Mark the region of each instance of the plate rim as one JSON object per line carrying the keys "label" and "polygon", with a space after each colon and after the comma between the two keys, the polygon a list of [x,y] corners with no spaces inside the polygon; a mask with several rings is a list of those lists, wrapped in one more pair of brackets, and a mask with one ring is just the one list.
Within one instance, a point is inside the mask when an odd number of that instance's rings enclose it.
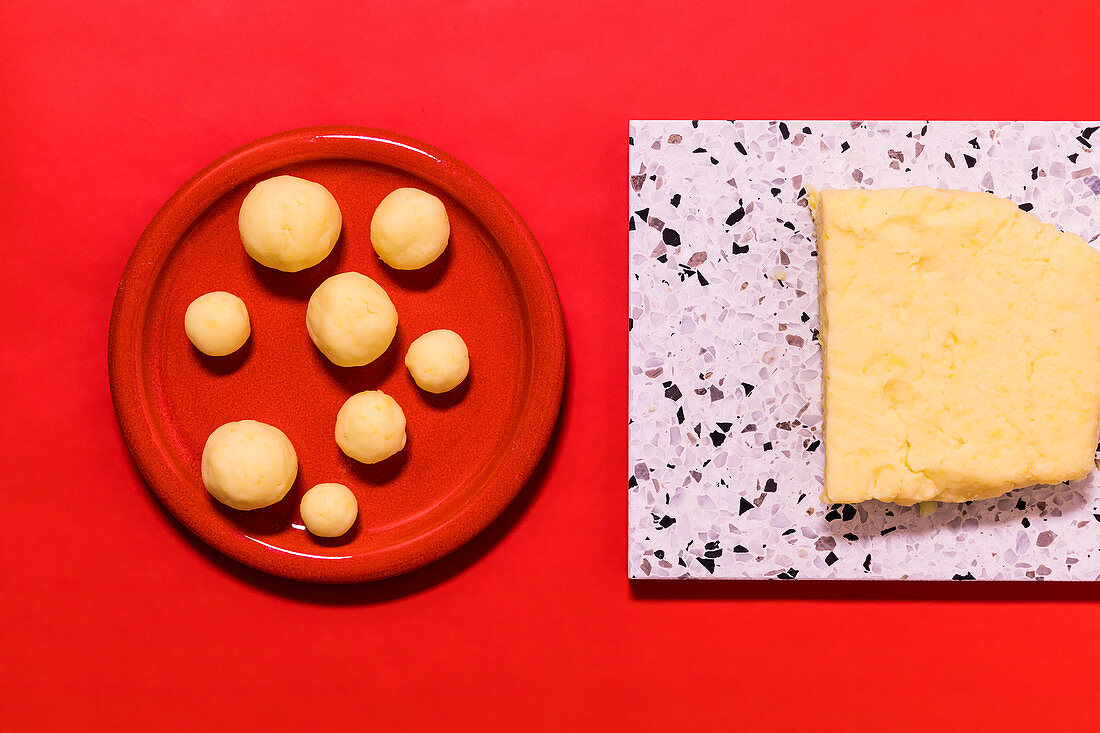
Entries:
{"label": "plate rim", "polygon": [[[162,204],[137,241],[124,266],[114,298],[108,331],[107,364],[112,404],[125,444],[148,489],[165,509],[202,542],[234,560],[269,574],[312,582],[347,583],[392,577],[422,567],[460,548],[485,529],[513,502],[538,466],[558,422],[564,389],[566,358],[564,320],[555,281],[535,237],[510,202],[480,174],[447,152],[409,136],[378,128],[350,125],[326,125],[296,128],[258,138],[221,155],[188,179]],[[511,450],[493,475],[505,476],[437,525],[417,537],[365,555],[323,559],[301,556],[250,540],[246,534],[221,533],[200,519],[201,512],[188,511],[163,484],[170,482],[186,483],[164,457],[141,386],[145,372],[140,355],[140,327],[157,276],[181,237],[218,197],[258,174],[299,162],[339,158],[394,166],[441,187],[462,203],[490,232],[520,284],[532,339],[530,388],[514,426],[525,438],[521,449]],[[416,160],[434,166],[433,175],[397,164]],[[249,173],[245,162],[266,167],[266,171]]]}

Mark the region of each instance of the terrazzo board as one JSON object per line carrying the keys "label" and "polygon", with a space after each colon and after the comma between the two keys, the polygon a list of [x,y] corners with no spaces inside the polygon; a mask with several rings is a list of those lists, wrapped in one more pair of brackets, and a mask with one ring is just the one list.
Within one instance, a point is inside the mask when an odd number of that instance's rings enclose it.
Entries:
{"label": "terrazzo board", "polygon": [[1100,575],[1100,482],[1095,473],[1075,484],[1020,489],[1000,498],[960,505],[940,504],[934,513],[872,501],[854,505],[826,505],[822,500],[820,348],[817,339],[817,262],[806,189],[926,186],[989,192],[1011,199],[1040,218],[1100,246],[1100,123],[1043,122],[637,121],[630,124],[629,307],[629,574],[631,578],[1096,580]]}

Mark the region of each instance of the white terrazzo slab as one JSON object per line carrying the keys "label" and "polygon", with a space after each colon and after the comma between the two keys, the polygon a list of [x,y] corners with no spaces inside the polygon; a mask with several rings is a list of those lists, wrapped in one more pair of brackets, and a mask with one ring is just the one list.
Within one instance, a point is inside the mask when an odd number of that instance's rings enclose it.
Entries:
{"label": "white terrazzo slab", "polygon": [[629,573],[631,578],[701,578],[1089,580],[1100,578],[1100,482],[1095,473],[1078,484],[1017,490],[1000,498],[961,505],[941,504],[936,512],[922,518],[918,509],[874,502],[829,506],[822,502],[820,350],[817,341],[817,281],[813,229],[805,188],[880,188],[919,185],[990,192],[1013,200],[1039,217],[1100,247],[1100,140],[1097,123],[1045,122],[637,121],[630,125],[630,282]]}

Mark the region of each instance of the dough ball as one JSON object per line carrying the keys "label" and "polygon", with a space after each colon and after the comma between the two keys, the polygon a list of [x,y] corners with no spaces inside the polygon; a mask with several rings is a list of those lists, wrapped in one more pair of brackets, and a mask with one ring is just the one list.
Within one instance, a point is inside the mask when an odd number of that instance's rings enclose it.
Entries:
{"label": "dough ball", "polygon": [[297,475],[297,458],[292,444],[282,431],[268,424],[251,420],[225,423],[212,432],[208,438],[203,451],[201,466],[203,482],[207,490],[220,502],[235,509],[252,510],[268,506],[281,500],[290,489]]}
{"label": "dough ball", "polygon": [[456,333],[450,330],[440,329],[423,334],[410,345],[405,360],[405,364],[417,385],[426,392],[437,393],[447,392],[460,384],[466,377],[469,371],[469,361],[468,350],[462,338]]}
{"label": "dough ball", "polygon": [[396,309],[383,288],[370,278],[357,272],[344,272],[326,279],[313,293],[308,303],[306,319],[308,333],[316,346],[333,364],[345,367],[366,365],[386,352],[395,334],[398,320]]}
{"label": "dough ball", "polygon": [[415,188],[400,188],[387,195],[378,206],[371,221],[371,241],[378,256],[389,266],[401,270],[409,270],[421,268],[436,260],[446,248],[450,234],[449,219],[444,205],[437,197]]}
{"label": "dough ball", "polygon": [[336,483],[322,483],[311,488],[303,495],[300,506],[300,512],[304,523],[308,531],[318,537],[339,537],[346,533],[355,522],[358,512],[357,500],[352,492],[344,485]]}
{"label": "dough ball", "polygon": [[318,264],[332,251],[341,231],[342,219],[338,204],[329,191],[320,184],[291,176],[284,175],[264,180],[257,184],[245,198],[241,206],[238,221],[241,239],[249,256],[264,266],[288,272],[296,272]]}
{"label": "dough ball", "polygon": [[237,296],[227,292],[215,291],[203,295],[191,302],[185,313],[184,324],[187,337],[198,350],[210,356],[223,356],[233,353],[243,346],[250,334],[250,321],[245,303]]}
{"label": "dough ball", "polygon": [[343,452],[350,457],[360,462],[370,464],[382,461],[404,448],[406,441],[406,421],[402,409],[392,397],[380,391],[364,391],[354,395],[347,400],[338,412],[335,430],[336,441]]}

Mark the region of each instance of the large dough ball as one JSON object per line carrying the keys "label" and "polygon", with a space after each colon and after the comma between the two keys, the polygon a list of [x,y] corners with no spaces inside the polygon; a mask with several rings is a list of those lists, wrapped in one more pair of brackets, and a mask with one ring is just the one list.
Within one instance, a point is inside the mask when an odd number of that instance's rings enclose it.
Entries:
{"label": "large dough ball", "polygon": [[342,223],[341,212],[335,199],[325,187],[317,183],[292,176],[283,175],[265,180],[257,184],[245,198],[241,206],[238,221],[241,239],[248,254],[261,265],[288,272],[296,272],[318,264],[331,252],[340,234]]}
{"label": "large dough ball", "polygon": [[462,338],[455,332],[443,328],[423,334],[410,345],[405,359],[405,363],[416,384],[423,390],[433,393],[442,393],[450,390],[459,385],[466,377],[469,371],[469,361],[468,350]]}
{"label": "large dough ball", "polygon": [[387,195],[378,206],[371,221],[371,241],[378,256],[387,264],[395,269],[408,270],[421,268],[437,259],[446,248],[450,234],[449,219],[444,205],[437,197],[415,188],[400,188]]}
{"label": "large dough ball", "polygon": [[357,501],[350,489],[344,485],[336,483],[322,483],[311,488],[303,495],[300,506],[300,512],[307,530],[315,536],[324,537],[339,537],[346,533],[355,522],[358,511]]}
{"label": "large dough ball", "polygon": [[240,298],[228,292],[216,291],[203,295],[191,302],[185,313],[184,325],[186,334],[194,346],[201,352],[210,356],[225,356],[238,350],[247,340],[250,334],[250,322],[246,306]]}
{"label": "large dough ball", "polygon": [[270,425],[251,419],[222,425],[210,434],[204,447],[201,465],[203,482],[207,490],[220,502],[235,509],[250,510],[265,507],[280,501],[290,489],[297,475],[297,458],[292,444],[282,431]]}
{"label": "large dough ball", "polygon": [[335,430],[336,442],[345,454],[358,461],[369,464],[380,462],[400,451],[406,444],[406,421],[402,409],[392,397],[380,391],[364,391],[351,396],[338,412]]}
{"label": "large dough ball", "polygon": [[315,290],[308,303],[306,320],[308,333],[316,346],[333,364],[346,367],[366,365],[386,352],[395,334],[398,320],[396,309],[383,288],[370,278],[357,272],[344,272],[328,278]]}

